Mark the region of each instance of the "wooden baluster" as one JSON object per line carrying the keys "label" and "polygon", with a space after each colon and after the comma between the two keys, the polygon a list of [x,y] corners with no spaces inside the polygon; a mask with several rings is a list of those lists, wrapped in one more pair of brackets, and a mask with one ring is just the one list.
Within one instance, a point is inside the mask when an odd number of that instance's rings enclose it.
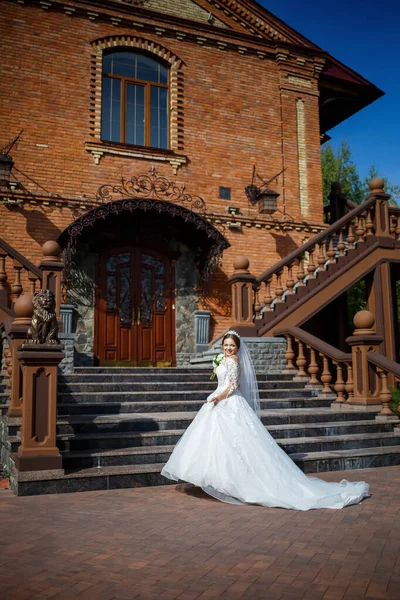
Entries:
{"label": "wooden baluster", "polygon": [[395,231],[396,235],[396,239],[399,240],[400,240],[400,216],[398,216],[397,219],[396,229]]}
{"label": "wooden baluster", "polygon": [[13,300],[14,302],[18,299],[21,294],[23,290],[23,288],[21,282],[21,271],[23,267],[21,263],[16,259],[14,259],[13,263],[13,267],[15,271],[15,278],[14,282],[11,286],[12,296],[13,294]]}
{"label": "wooden baluster", "polygon": [[297,277],[299,287],[305,286],[304,280],[305,276],[305,272],[303,266],[303,262],[304,258],[302,255],[302,257],[298,259],[298,265],[296,277]]}
{"label": "wooden baluster", "polygon": [[36,289],[36,283],[38,280],[38,278],[36,274],[30,271],[28,273],[28,278],[30,282],[30,291],[29,293],[33,295],[35,293]]}
{"label": "wooden baluster", "polygon": [[347,402],[351,402],[353,400],[354,396],[354,388],[353,373],[353,369],[352,364],[353,363],[350,362],[346,363],[347,367],[347,380],[345,386],[345,390],[347,394]]}
{"label": "wooden baluster", "polygon": [[265,313],[266,312],[270,312],[274,309],[271,308],[271,304],[273,300],[273,298],[271,294],[271,280],[269,280],[265,282],[266,290],[266,294],[264,298]]}
{"label": "wooden baluster", "polygon": [[262,307],[259,298],[259,291],[258,289],[255,293],[255,301],[254,305],[255,319],[260,319],[261,317],[261,311]]}
{"label": "wooden baluster", "polygon": [[293,278],[293,263],[292,263],[287,267],[288,271],[288,274],[286,284],[287,290],[287,294],[291,296],[294,292],[293,293],[293,288],[295,284],[295,282]]}
{"label": "wooden baluster", "polygon": [[309,379],[308,385],[314,386],[318,386],[320,385],[318,380],[316,376],[319,370],[318,365],[316,359],[316,353],[314,349],[310,346],[308,346],[310,353],[310,361],[308,369],[308,372],[310,376],[310,381]]}
{"label": "wooden baluster", "polygon": [[287,335],[287,347],[285,355],[286,363],[285,370],[293,371],[297,371],[296,366],[295,366],[293,361],[295,357],[295,353],[293,347],[293,342],[292,337],[291,335]]}
{"label": "wooden baluster", "polygon": [[322,356],[323,362],[323,370],[321,376],[321,381],[323,385],[322,393],[327,394],[331,394],[332,390],[330,384],[332,380],[332,376],[329,367],[329,361],[327,357],[321,353],[320,354],[321,358]]}
{"label": "wooden baluster", "polygon": [[336,251],[334,247],[333,237],[332,235],[329,239],[329,247],[327,253],[328,258],[330,263],[334,263],[335,261]]}
{"label": "wooden baluster", "polygon": [[374,224],[372,219],[371,210],[372,209],[368,209],[367,212],[367,216],[365,225],[366,233],[366,237],[373,235],[374,235]]}
{"label": "wooden baluster", "polygon": [[10,384],[11,381],[12,373],[12,357],[10,349],[8,345],[4,348],[3,353],[5,359],[5,363],[7,374],[7,376]]}
{"label": "wooden baluster", "polygon": [[334,385],[335,392],[337,397],[335,402],[339,404],[345,402],[344,392],[345,390],[345,383],[343,377],[343,368],[340,362],[333,362],[336,366],[336,381]]}
{"label": "wooden baluster", "polygon": [[314,270],[315,272],[314,256],[315,248],[311,248],[309,254],[309,262],[307,268],[308,273],[309,275],[309,279],[315,279]]}
{"label": "wooden baluster", "polygon": [[276,274],[277,280],[277,282],[275,290],[276,302],[279,303],[283,303],[282,297],[284,292],[284,290],[282,284],[282,271],[281,271]]}
{"label": "wooden baluster", "polygon": [[325,250],[325,241],[324,241],[319,244],[318,260],[317,258],[317,260],[320,270],[323,270],[326,261]]}
{"label": "wooden baluster", "polygon": [[390,215],[390,222],[389,231],[393,238],[396,231],[397,223],[397,219],[396,215]]}
{"label": "wooden baluster", "polygon": [[307,361],[305,357],[304,350],[303,341],[302,343],[299,339],[298,342],[298,356],[296,361],[296,365],[298,369],[297,377],[303,378],[304,379],[308,379],[307,372],[306,374],[305,368]]}
{"label": "wooden baluster", "polygon": [[343,240],[343,229],[340,229],[339,234],[339,238],[338,242],[337,247],[339,253],[339,257],[344,256],[345,256],[344,250],[346,246]]}
{"label": "wooden baluster", "polygon": [[379,414],[382,415],[387,415],[392,416],[395,414],[389,409],[389,404],[392,400],[392,396],[388,386],[388,375],[382,368],[376,368],[380,378],[381,387],[380,394],[380,400],[382,404],[382,408]]}
{"label": "wooden baluster", "polygon": [[350,249],[354,248],[355,237],[354,232],[354,228],[353,223],[350,223],[347,237],[348,247],[348,249]]}
{"label": "wooden baluster", "polygon": [[355,232],[358,238],[357,243],[362,242],[364,238],[365,231],[364,224],[364,218],[360,216],[360,217],[357,218],[357,225],[356,230]]}

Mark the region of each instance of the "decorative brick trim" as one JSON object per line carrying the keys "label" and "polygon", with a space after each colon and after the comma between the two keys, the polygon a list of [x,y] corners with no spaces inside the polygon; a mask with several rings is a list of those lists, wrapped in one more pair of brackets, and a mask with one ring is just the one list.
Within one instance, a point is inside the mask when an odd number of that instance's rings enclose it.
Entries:
{"label": "decorative brick trim", "polygon": [[296,124],[297,130],[298,160],[299,177],[300,199],[300,207],[302,216],[307,217],[309,212],[308,189],[307,158],[306,135],[305,113],[304,106],[304,101],[301,99],[296,99],[296,112],[297,120]]}
{"label": "decorative brick trim", "polygon": [[85,149],[92,154],[94,162],[97,166],[99,164],[101,159],[104,154],[148,160],[160,162],[168,162],[171,166],[175,176],[179,167],[187,163],[187,156],[176,154],[173,152],[167,152],[159,151],[154,148],[140,148],[136,146],[129,147],[129,146],[123,144],[119,145],[115,143],[110,143],[99,141],[85,142]]}
{"label": "decorative brick trim", "polygon": [[102,63],[103,51],[107,49],[122,47],[141,50],[153,54],[157,57],[169,63],[170,67],[169,98],[170,120],[170,149],[175,152],[183,150],[184,146],[184,84],[183,63],[181,59],[165,47],[150,40],[135,36],[121,34],[116,36],[109,36],[92,42],[93,52],[91,59],[90,130],[90,136],[96,141],[101,141],[101,108],[102,86]]}

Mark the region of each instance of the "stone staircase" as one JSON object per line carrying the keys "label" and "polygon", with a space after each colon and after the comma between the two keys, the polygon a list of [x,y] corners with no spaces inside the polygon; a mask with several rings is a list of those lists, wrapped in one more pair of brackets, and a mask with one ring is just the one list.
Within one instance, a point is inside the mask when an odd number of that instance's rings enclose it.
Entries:
{"label": "stone staircase", "polygon": [[[63,456],[64,474],[54,472],[18,473],[12,481],[14,491],[19,495],[99,490],[166,484],[170,483],[159,474],[177,441],[191,421],[209,393],[215,388],[215,383],[209,381],[209,372],[196,368],[165,369],[77,368],[74,374],[60,377],[58,405],[57,442]],[[350,407],[335,411],[330,408],[334,397],[324,397],[287,374],[278,373],[258,375],[261,400],[261,419],[276,440],[306,473],[351,469],[400,464],[400,431],[393,430],[393,424],[375,422],[376,412],[357,412]],[[20,420],[3,416],[3,428],[7,429],[7,453],[17,452]]]}

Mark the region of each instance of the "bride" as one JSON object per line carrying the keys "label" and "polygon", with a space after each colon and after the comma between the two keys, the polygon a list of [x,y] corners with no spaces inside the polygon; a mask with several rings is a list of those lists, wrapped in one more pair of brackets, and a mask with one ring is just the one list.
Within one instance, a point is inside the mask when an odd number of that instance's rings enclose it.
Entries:
{"label": "bride", "polygon": [[306,476],[277,444],[257,416],[259,409],[259,395],[255,372],[247,347],[235,331],[230,330],[223,337],[224,358],[216,369],[218,387],[209,397],[177,444],[171,456],[161,472],[168,479],[186,481],[202,488],[205,492],[222,501],[235,504],[248,503],[299,510],[326,508],[339,509],[359,502],[369,495],[369,485],[364,482],[350,482],[343,480],[339,483],[326,482],[317,478]]}

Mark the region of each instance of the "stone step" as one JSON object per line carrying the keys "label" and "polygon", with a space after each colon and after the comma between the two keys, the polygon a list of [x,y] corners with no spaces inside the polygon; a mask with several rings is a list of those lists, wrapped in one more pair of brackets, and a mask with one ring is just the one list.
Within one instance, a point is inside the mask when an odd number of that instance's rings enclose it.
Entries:
{"label": "stone step", "polygon": [[[148,392],[140,391],[130,391],[81,392],[71,392],[58,395],[58,404],[85,403],[103,403],[108,402],[112,403],[129,402],[171,401],[178,399],[183,402],[190,400],[196,400],[204,402],[206,398],[213,390],[208,393],[200,389],[189,392],[185,390],[165,391],[152,391]],[[285,398],[290,399],[294,393],[292,389],[280,388],[282,389],[260,390],[260,399]],[[297,389],[295,392],[296,397],[309,398],[316,397],[317,392],[309,390]],[[333,398],[330,398],[331,403]]]}
{"label": "stone step", "polygon": [[[149,400],[145,402],[97,402],[72,403],[64,402],[58,404],[58,416],[86,414],[98,414],[107,415],[133,413],[143,413],[166,412],[172,411],[177,412],[191,412],[200,410],[205,401],[203,396],[202,400],[181,400],[155,401]],[[292,408],[330,407],[332,399],[320,398],[307,398],[301,397],[279,398],[260,399],[260,403],[261,409],[280,409],[284,410]]]}
{"label": "stone step", "polygon": [[74,373],[79,374],[103,374],[107,373],[112,374],[116,374],[120,373],[125,374],[151,374],[160,375],[172,373],[175,374],[185,374],[198,373],[198,369],[187,367],[120,367],[75,367]]}
{"label": "stone step", "polygon": [[[92,382],[78,383],[74,382],[64,383],[60,383],[58,387],[58,393],[61,395],[78,392],[82,393],[111,392],[159,392],[164,391],[168,392],[173,391],[189,392],[201,390],[209,394],[216,389],[216,382],[210,381],[203,382],[199,381],[189,382],[171,382],[167,381],[149,382],[127,382]],[[285,389],[286,390],[304,390],[304,386],[301,382],[275,380],[277,381],[263,381],[259,382],[259,388],[260,392],[267,390]]]}
{"label": "stone step", "polygon": [[[53,472],[36,472],[18,473],[14,491],[20,496],[44,494],[116,489],[171,484],[175,483],[162,477],[160,473],[163,463],[154,464],[126,465],[111,466],[100,468],[95,467],[84,469],[78,472],[70,472],[57,474]],[[291,457],[299,467],[308,473],[367,468],[394,465],[400,465],[400,446],[390,446],[388,447],[364,448],[353,450],[344,450],[332,452],[322,452],[306,454],[292,454]]]}
{"label": "stone step", "polygon": [[[90,451],[75,451],[63,453],[63,467],[67,470],[75,470],[94,467],[100,468],[109,466],[165,463],[174,449],[174,445],[155,445],[143,447],[128,447],[111,450]],[[287,454],[299,456],[301,452],[306,454],[348,450],[355,450],[365,448],[400,446],[400,433],[390,433],[362,434],[344,435],[340,436],[290,439],[277,439],[276,441]]]}
{"label": "stone step", "polygon": [[[193,412],[156,412],[152,413],[132,413],[107,415],[97,414],[60,417],[57,422],[57,434],[74,434],[115,433],[120,436],[119,446],[128,445],[123,442],[126,432],[160,431],[171,429],[185,430],[197,413]],[[297,408],[299,409],[273,410],[264,410],[260,411],[261,420],[266,426],[309,423],[311,419],[314,423],[353,420],[351,421],[374,419],[376,413],[346,413],[342,412],[336,413],[324,408]]]}
{"label": "stone step", "polygon": [[8,392],[4,392],[0,393],[0,405],[4,405],[8,403],[10,398],[10,393]]}
{"label": "stone step", "polygon": [[329,422],[276,425],[268,425],[268,430],[275,439],[282,438],[298,438],[328,436],[334,436],[369,433],[373,434],[380,432],[392,432],[393,428],[393,424],[385,422],[381,424],[373,419],[368,420]]}
{"label": "stone step", "polygon": [[[150,373],[131,373],[128,369],[126,373],[100,373],[98,374],[76,373],[68,375],[64,374],[59,377],[59,384],[76,383],[85,383],[118,382],[122,383],[127,382],[136,382],[140,383],[153,382],[159,382],[161,378],[163,382],[177,382],[181,383],[193,381],[210,382],[210,378],[212,371],[208,373],[203,373],[198,370],[194,370],[194,372],[184,373],[176,373],[174,370],[167,373],[158,374],[154,372]],[[259,382],[264,381],[293,381],[293,374],[281,373],[258,373],[257,378]]]}
{"label": "stone step", "polygon": [[[181,429],[168,429],[151,431],[129,432],[114,432],[70,434],[59,434],[57,437],[60,450],[86,450],[90,449],[94,451],[99,449],[110,450],[115,448],[136,447],[144,447],[158,445],[175,445],[185,430]],[[268,430],[275,439],[287,439],[326,436],[333,436],[369,433],[391,432],[394,426],[389,423],[378,423],[374,419],[368,420],[292,424],[268,425]],[[12,419],[15,428],[14,435],[8,438],[10,452],[16,452],[20,442],[16,434],[20,427],[20,419]]]}
{"label": "stone step", "polygon": [[370,448],[370,447],[351,450],[341,450],[326,452],[318,452],[307,454],[292,454],[291,457],[302,470],[306,473],[314,473],[332,471],[339,471],[400,465],[400,445],[396,446],[391,446]]}

